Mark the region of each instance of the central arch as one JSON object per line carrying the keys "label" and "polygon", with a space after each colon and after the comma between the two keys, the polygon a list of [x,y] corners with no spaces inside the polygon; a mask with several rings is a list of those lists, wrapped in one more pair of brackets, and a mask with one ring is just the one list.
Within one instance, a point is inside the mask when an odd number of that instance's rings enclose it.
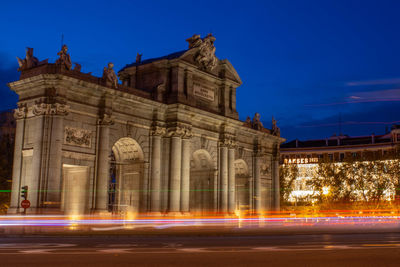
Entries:
{"label": "central arch", "polygon": [[137,141],[128,137],[123,137],[114,144],[112,148],[110,180],[109,209],[114,212],[123,213],[130,211],[137,212],[139,211],[141,196],[141,190],[143,181],[144,159],[143,151]]}
{"label": "central arch", "polygon": [[214,167],[212,159],[210,155],[206,150],[201,149],[196,151],[192,154],[191,162],[190,175],[190,212],[203,214],[212,211],[214,207]]}

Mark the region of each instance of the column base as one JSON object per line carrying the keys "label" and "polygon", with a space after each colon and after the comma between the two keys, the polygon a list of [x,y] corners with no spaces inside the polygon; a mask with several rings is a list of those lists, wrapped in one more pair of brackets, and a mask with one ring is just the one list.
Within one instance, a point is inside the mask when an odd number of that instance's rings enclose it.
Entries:
{"label": "column base", "polygon": [[165,215],[165,216],[170,217],[180,217],[183,215],[181,214],[183,213],[179,212],[173,211],[175,212],[167,212]]}
{"label": "column base", "polygon": [[17,208],[10,208],[7,210],[7,214],[16,214],[21,212],[20,208],[19,207]]}
{"label": "column base", "polygon": [[111,216],[112,214],[110,211],[106,210],[95,210],[91,213],[94,215],[105,216]]}
{"label": "column base", "polygon": [[162,216],[165,214],[161,212],[147,212],[146,215],[149,216]]}

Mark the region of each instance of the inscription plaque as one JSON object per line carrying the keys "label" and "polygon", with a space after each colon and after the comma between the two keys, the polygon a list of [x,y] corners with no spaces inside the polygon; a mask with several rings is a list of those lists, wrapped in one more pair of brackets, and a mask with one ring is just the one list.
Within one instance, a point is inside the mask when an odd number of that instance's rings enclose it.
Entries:
{"label": "inscription plaque", "polygon": [[210,101],[214,101],[214,90],[203,87],[195,84],[193,87],[193,89],[194,95],[199,97]]}

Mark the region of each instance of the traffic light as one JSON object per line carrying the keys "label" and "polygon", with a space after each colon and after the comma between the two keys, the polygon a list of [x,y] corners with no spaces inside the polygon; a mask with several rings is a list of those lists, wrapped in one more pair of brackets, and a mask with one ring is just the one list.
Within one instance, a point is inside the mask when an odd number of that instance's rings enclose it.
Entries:
{"label": "traffic light", "polygon": [[28,186],[24,186],[22,187],[21,188],[21,198],[25,199],[26,200],[28,196]]}

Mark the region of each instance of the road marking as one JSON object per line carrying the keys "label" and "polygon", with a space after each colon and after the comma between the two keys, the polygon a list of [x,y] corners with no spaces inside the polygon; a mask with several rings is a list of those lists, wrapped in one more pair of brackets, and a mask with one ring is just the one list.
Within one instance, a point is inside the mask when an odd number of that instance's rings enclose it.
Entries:
{"label": "road marking", "polygon": [[400,247],[400,244],[364,244],[361,246],[366,247]]}
{"label": "road marking", "polygon": [[179,243],[163,243],[165,249],[166,248],[175,248],[180,247],[183,245]]}
{"label": "road marking", "polygon": [[53,249],[31,249],[29,250],[22,250],[18,251],[21,253],[30,254],[50,254]]}
{"label": "road marking", "polygon": [[106,248],[106,246],[111,247],[122,247],[120,248],[125,247],[139,247],[139,244],[112,244],[108,245],[104,245]]}
{"label": "road marking", "polygon": [[179,248],[181,249],[177,249],[184,252],[195,253],[199,253],[208,252],[210,251],[206,251],[205,248]]}
{"label": "road marking", "polygon": [[115,253],[113,254],[122,253],[129,253],[131,252],[126,250],[128,249],[120,248],[122,249],[109,249],[97,250],[97,252],[106,253]]}
{"label": "road marking", "polygon": [[36,248],[34,249],[41,248],[63,248],[77,246],[77,244],[73,244],[57,243],[9,243],[7,244],[0,244],[0,249],[4,249],[3,248],[7,249],[16,248],[14,249],[27,248]]}
{"label": "road marking", "polygon": [[125,227],[123,226],[117,226],[115,227],[92,227],[91,230],[96,231],[109,231],[118,230],[125,229]]}

